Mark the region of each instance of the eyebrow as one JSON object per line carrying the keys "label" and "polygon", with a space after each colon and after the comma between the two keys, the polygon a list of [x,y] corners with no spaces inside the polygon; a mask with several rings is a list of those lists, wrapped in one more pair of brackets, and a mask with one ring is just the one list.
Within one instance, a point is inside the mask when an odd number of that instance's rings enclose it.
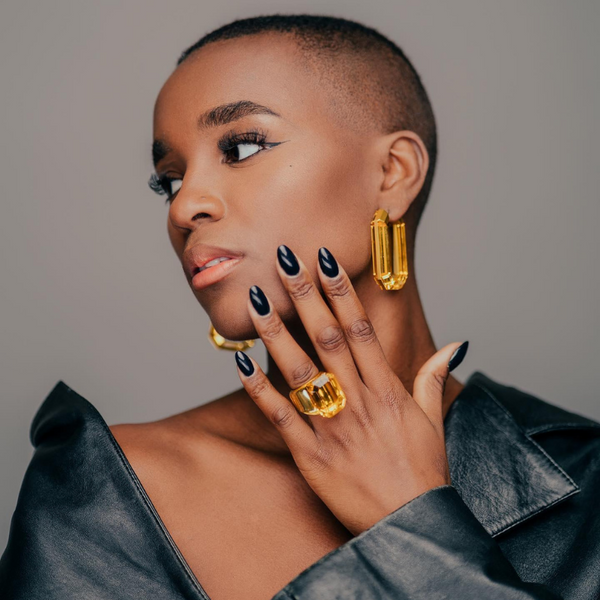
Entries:
{"label": "eyebrow", "polygon": [[[282,118],[281,115],[268,107],[248,100],[241,100],[234,102],[228,103],[217,106],[210,109],[201,114],[197,119],[197,129],[202,131],[225,125],[253,114],[266,114]],[[164,140],[158,139],[153,141],[152,146],[152,156],[154,167],[172,150]]]}

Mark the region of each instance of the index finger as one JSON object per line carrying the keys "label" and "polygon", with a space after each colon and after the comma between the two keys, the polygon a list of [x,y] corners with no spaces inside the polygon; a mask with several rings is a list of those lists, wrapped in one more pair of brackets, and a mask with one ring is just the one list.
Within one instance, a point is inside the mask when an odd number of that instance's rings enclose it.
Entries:
{"label": "index finger", "polygon": [[346,272],[336,260],[327,248],[321,247],[318,254],[319,267],[318,272],[323,290],[334,313],[340,325],[343,329],[356,365],[363,381],[368,388],[375,389],[391,370],[371,322],[366,313]]}

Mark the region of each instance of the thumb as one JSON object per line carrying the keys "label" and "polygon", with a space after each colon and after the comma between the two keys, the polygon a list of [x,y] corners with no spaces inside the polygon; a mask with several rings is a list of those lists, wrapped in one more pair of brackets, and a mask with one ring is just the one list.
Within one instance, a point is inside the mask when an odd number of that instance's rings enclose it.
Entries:
{"label": "thumb", "polygon": [[448,344],[428,359],[418,372],[413,384],[413,398],[429,418],[433,425],[443,431],[442,400],[449,373],[457,367],[463,360],[468,349],[469,341]]}

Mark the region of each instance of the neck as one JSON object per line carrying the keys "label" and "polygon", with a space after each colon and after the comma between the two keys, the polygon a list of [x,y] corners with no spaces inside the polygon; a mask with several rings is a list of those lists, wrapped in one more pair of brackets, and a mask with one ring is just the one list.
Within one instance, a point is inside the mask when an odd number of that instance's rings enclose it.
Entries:
{"label": "neck", "polygon": [[[414,275],[410,277],[404,287],[397,291],[382,291],[373,280],[372,274],[369,272],[352,283],[374,328],[389,364],[408,392],[412,395],[414,380],[420,368],[437,350],[425,318]],[[290,454],[285,443],[277,431],[243,390],[239,399],[250,412],[243,415],[250,417],[244,421],[252,429],[249,433],[255,442],[260,441],[260,449],[275,453]],[[295,340],[311,358],[319,370],[326,370],[319,358],[301,323],[286,324]],[[267,374],[274,387],[287,399],[290,388],[273,360],[269,354]],[[452,403],[464,386],[450,375],[447,381],[442,402],[443,416],[445,417]]]}

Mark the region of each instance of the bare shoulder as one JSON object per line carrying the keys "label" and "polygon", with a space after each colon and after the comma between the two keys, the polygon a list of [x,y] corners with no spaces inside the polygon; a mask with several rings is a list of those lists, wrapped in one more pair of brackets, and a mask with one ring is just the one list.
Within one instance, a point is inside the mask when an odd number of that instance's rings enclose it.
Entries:
{"label": "bare shoulder", "polygon": [[110,430],[131,466],[147,491],[158,490],[159,483],[162,495],[167,487],[165,483],[171,481],[179,481],[192,473],[197,477],[200,473],[204,464],[211,460],[216,437],[211,433],[209,416],[212,409],[202,406],[155,421],[142,423],[124,423],[109,425]]}

